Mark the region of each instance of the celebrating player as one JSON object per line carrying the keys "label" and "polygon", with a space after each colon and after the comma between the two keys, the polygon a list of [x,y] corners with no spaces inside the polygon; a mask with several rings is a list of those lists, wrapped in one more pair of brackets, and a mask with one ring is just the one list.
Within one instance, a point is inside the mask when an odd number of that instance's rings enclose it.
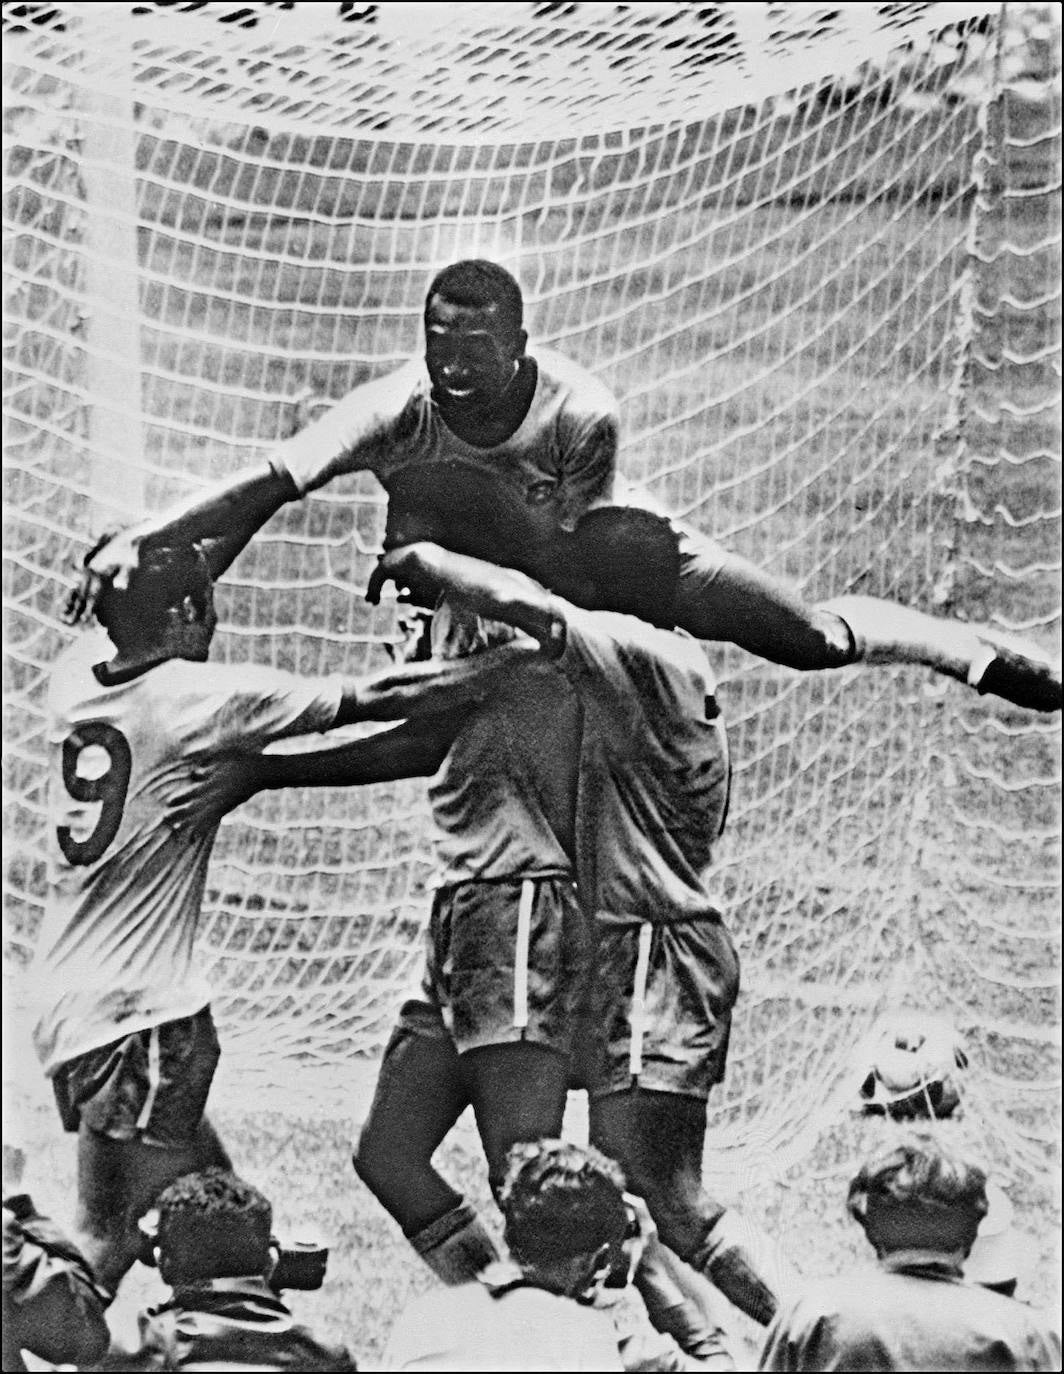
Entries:
{"label": "celebrating player", "polygon": [[613,508],[590,512],[565,542],[554,569],[553,585],[573,600],[564,600],[521,576],[427,544],[412,544],[386,554],[371,582],[372,597],[386,580],[439,586],[478,614],[516,627],[538,640],[579,698],[583,717],[575,840],[580,902],[594,922],[593,974],[583,1038],[592,1142],[622,1164],[633,1191],[646,1200],[665,1245],[715,1282],[734,1302],[763,1323],[770,1320],[789,1274],[774,1252],[702,1189],[701,1170],[708,1092],[723,1076],[739,973],[734,947],[705,881],[713,844],[725,823],[730,775],[726,741],[704,655],[695,643],[661,624],[660,593],[675,575],[680,552],[669,522],[648,512]]}
{"label": "celebrating player", "polygon": [[[601,383],[575,364],[543,348],[528,354],[520,287],[508,273],[492,262],[473,260],[450,265],[432,279],[425,303],[425,353],[387,376],[356,388],[321,419],[276,448],[266,466],[226,482],[221,488],[125,531],[90,559],[91,580],[71,598],[70,618],[81,616],[104,579],[121,588],[153,540],[202,539],[225,533],[235,519],[250,520],[256,530],[280,508],[350,471],[371,470],[390,494],[386,549],[407,541],[402,527],[409,514],[440,524],[445,546],[543,577],[559,533],[571,530],[587,509],[612,501],[618,436],[617,404]],[[683,532],[676,576],[660,593],[655,613],[706,640],[729,640],[767,660],[806,670],[838,667],[857,661],[922,663],[979,689],[1038,710],[1061,709],[1061,671],[1044,662],[1037,650],[873,598],[851,597],[809,608],[789,588],[699,534]]]}
{"label": "celebrating player", "polygon": [[[138,1253],[136,1222],[160,1188],[182,1174],[230,1160],[203,1111],[219,1052],[209,1008],[210,991],[195,969],[193,945],[217,818],[192,830],[170,825],[167,804],[204,762],[234,767],[233,751],[255,752],[276,739],[362,720],[385,720],[471,704],[488,687],[481,667],[475,688],[465,664],[396,667],[362,681],[308,680],[260,667],[205,663],[215,627],[212,572],[226,567],[245,533],[235,526],[230,539],[211,547],[210,560],[200,547],[156,548],[122,593],[108,587],[96,601],[96,617],[108,631],[115,654],[98,635],[84,635],[53,667],[50,692],[50,802],[54,839],[48,899],[34,970],[39,1017],[33,1037],[67,1129],[78,1133],[78,1240],[102,1284],[113,1292]],[[501,673],[524,653],[516,647],[495,657]]]}

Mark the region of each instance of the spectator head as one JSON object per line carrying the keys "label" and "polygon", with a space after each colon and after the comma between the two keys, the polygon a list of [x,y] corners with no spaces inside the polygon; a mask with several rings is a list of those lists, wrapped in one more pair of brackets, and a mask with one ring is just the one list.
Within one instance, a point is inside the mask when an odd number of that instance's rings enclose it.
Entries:
{"label": "spectator head", "polygon": [[217,1167],[183,1176],[167,1187],[157,1198],[158,1222],[156,1249],[160,1276],[170,1287],[206,1279],[255,1275],[266,1277],[274,1264],[271,1248],[272,1207],[261,1193],[230,1171]]}
{"label": "spectator head", "polygon": [[572,533],[549,552],[550,567],[543,570],[543,579],[553,591],[585,609],[628,613],[666,629],[675,627],[672,612],[680,566],[678,537],[666,518],[635,507],[599,507],[583,515]]}
{"label": "spectator head", "polygon": [[953,1154],[931,1138],[922,1136],[900,1145],[864,1163],[851,1183],[846,1204],[880,1257],[901,1250],[915,1249],[967,1255],[974,1243],[980,1222],[988,1211],[984,1169]]}
{"label": "spectator head", "polygon": [[556,1139],[516,1144],[510,1151],[498,1200],[505,1219],[505,1241],[512,1257],[531,1280],[546,1288],[575,1297],[586,1297],[600,1287],[610,1270],[612,1257],[620,1251],[629,1227],[629,1214],[623,1197],[624,1181],[619,1166],[592,1148],[583,1148]]}
{"label": "spectator head", "polygon": [[[121,592],[110,583],[102,589],[96,603],[94,614],[120,652],[127,653],[164,649],[169,655],[201,660],[206,659],[217,621],[214,606],[212,577],[203,551],[198,544],[148,547],[142,553],[140,566],[132,573],[128,589]],[[87,562],[102,544],[98,544],[87,556]]]}

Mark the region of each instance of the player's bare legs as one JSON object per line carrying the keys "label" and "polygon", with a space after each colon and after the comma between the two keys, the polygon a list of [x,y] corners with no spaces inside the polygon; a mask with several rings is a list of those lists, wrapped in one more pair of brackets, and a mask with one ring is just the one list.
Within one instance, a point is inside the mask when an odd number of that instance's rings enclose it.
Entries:
{"label": "player's bare legs", "polygon": [[138,1139],[120,1140],[103,1135],[82,1122],[78,1131],[78,1206],[76,1220],[77,1238],[99,1281],[113,1293],[138,1256],[140,1246],[137,1224],[162,1189],[185,1174],[215,1166],[232,1169],[231,1160],[211,1123],[204,1117],[194,1137],[184,1146],[155,1146]]}
{"label": "player's bare legs", "polygon": [[707,1274],[734,1304],[764,1324],[772,1318],[781,1289],[790,1285],[789,1266],[770,1241],[744,1222],[739,1236],[731,1237],[735,1216],[707,1193],[702,1185],[702,1162],[705,1134],[705,1101],[678,1093],[649,1091],[638,1087],[593,1098],[590,1105],[590,1137],[593,1144],[623,1165],[630,1190],[645,1199],[663,1243],[697,1270]]}

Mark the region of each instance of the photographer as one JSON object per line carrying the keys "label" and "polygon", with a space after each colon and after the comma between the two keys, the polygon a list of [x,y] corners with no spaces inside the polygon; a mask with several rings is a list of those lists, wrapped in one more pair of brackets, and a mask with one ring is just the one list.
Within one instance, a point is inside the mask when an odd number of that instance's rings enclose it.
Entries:
{"label": "photographer", "polygon": [[106,1352],[110,1334],[103,1314],[112,1297],[97,1284],[86,1259],[54,1223],[37,1212],[29,1195],[14,1191],[20,1186],[25,1157],[21,1148],[3,1144],[3,1371],[25,1371],[24,1350],[50,1362],[92,1365]]}
{"label": "photographer", "polygon": [[[638,1294],[628,1283],[645,1244],[653,1241],[649,1213],[623,1192],[624,1180],[617,1165],[594,1149],[546,1139],[512,1146],[499,1196],[510,1259],[491,1263],[474,1282],[434,1291],[412,1302],[396,1322],[383,1359],[386,1370],[630,1370],[733,1369],[722,1354],[717,1364],[690,1361],[671,1338],[653,1330]],[[630,1301],[621,1308],[615,1298],[604,1298],[604,1285],[618,1282]]]}
{"label": "photographer", "polygon": [[278,1291],[285,1286],[317,1287],[325,1273],[320,1255],[311,1256],[306,1268],[317,1272],[300,1274],[289,1253],[279,1252],[271,1238],[272,1208],[263,1195],[228,1170],[213,1168],[178,1179],[159,1195],[154,1257],[162,1280],[173,1289],[170,1300],[140,1314],[141,1348],[127,1368],[174,1370],[215,1369],[349,1371],[358,1368],[346,1348],[326,1346],[295,1320]]}

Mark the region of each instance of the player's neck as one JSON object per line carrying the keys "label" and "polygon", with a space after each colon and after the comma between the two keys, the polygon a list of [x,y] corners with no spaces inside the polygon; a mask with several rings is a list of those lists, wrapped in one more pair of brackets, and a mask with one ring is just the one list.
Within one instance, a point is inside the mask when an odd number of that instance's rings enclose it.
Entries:
{"label": "player's neck", "polygon": [[534,358],[527,356],[521,358],[513,378],[503,393],[488,410],[465,414],[441,407],[440,413],[448,429],[464,442],[476,447],[485,448],[493,447],[505,442],[519,429],[530,409],[538,380],[538,366]]}

